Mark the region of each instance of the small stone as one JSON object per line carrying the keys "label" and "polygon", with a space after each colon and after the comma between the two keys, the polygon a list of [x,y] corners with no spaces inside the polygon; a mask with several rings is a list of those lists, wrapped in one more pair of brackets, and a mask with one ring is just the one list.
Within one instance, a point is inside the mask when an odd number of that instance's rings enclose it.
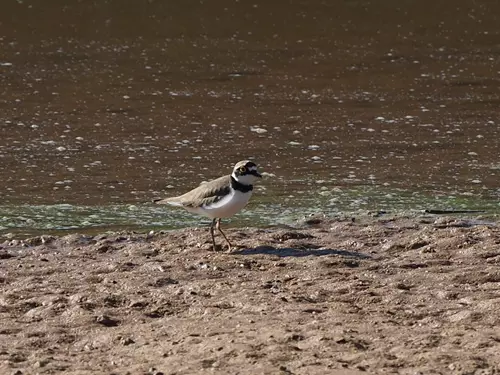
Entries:
{"label": "small stone", "polygon": [[135,343],[136,342],[132,339],[128,337],[126,338],[121,338],[120,343],[125,346],[127,346]]}
{"label": "small stone", "polygon": [[49,362],[48,360],[40,360],[35,363],[35,367],[41,368],[46,366]]}
{"label": "small stone", "polygon": [[129,307],[134,308],[142,308],[147,306],[148,304],[148,302],[144,300],[134,300],[130,302]]}
{"label": "small stone", "polygon": [[249,129],[253,132],[257,132],[255,133],[262,134],[267,133],[267,130],[263,128],[259,127],[252,127]]}
{"label": "small stone", "polygon": [[95,318],[96,323],[103,325],[107,327],[113,327],[119,325],[119,321],[115,319],[113,319],[105,315],[100,315]]}

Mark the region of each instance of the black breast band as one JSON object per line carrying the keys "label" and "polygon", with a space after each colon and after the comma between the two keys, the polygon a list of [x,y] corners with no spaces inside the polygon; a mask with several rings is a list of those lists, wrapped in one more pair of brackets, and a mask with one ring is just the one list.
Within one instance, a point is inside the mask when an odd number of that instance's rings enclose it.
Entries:
{"label": "black breast band", "polygon": [[253,185],[246,185],[239,182],[232,176],[231,177],[231,187],[235,190],[245,193],[253,190]]}

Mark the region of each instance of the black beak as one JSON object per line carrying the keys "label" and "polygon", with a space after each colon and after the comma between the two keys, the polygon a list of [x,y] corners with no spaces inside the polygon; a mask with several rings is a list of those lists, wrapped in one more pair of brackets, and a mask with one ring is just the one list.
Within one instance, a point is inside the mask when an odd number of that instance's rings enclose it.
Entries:
{"label": "black beak", "polygon": [[250,173],[252,174],[259,178],[262,178],[262,175],[255,170],[254,170]]}

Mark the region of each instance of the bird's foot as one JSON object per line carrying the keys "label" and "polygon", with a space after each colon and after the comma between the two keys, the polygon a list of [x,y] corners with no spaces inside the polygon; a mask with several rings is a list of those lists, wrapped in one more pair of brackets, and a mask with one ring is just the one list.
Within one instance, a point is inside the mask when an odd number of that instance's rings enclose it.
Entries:
{"label": "bird's foot", "polygon": [[227,247],[229,248],[225,251],[228,253],[232,253],[232,252],[244,249],[248,248],[247,247],[243,245],[235,244],[237,245],[231,244],[232,245]]}

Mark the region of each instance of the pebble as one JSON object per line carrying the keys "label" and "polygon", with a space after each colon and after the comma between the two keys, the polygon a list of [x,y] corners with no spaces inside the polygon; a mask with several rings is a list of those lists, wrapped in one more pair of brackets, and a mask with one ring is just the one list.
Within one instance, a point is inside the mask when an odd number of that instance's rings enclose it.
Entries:
{"label": "pebble", "polygon": [[111,318],[106,315],[100,315],[95,318],[96,323],[97,323],[107,327],[113,327],[118,325],[119,323],[119,321],[115,319]]}
{"label": "pebble", "polygon": [[255,132],[259,134],[263,134],[269,132],[266,129],[258,127],[252,127],[249,129],[253,132]]}

